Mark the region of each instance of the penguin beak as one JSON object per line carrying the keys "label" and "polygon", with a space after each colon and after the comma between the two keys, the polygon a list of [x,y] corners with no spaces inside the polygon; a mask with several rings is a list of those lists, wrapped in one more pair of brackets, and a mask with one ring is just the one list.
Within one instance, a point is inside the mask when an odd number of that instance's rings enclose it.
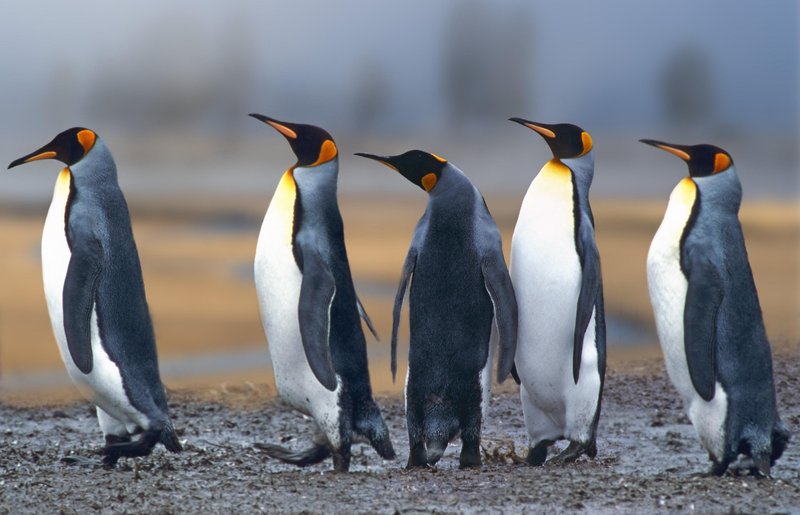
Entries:
{"label": "penguin beak", "polygon": [[509,118],[509,120],[520,124],[529,128],[535,131],[541,135],[547,138],[556,138],[556,133],[552,130],[545,124],[534,122],[520,118],[515,117],[513,118]]}
{"label": "penguin beak", "polygon": [[248,115],[265,123],[269,125],[285,136],[288,139],[292,140],[297,139],[297,134],[288,124],[266,116],[261,114],[256,113],[252,113]]}
{"label": "penguin beak", "polygon": [[371,154],[363,153],[355,153],[354,155],[358,156],[363,157],[377,161],[398,172],[400,171],[391,163],[391,157],[380,156]]}
{"label": "penguin beak", "polygon": [[35,161],[47,159],[59,159],[57,152],[51,149],[52,141],[43,147],[27,155],[13,161],[8,165],[8,169],[10,169],[17,166]]}
{"label": "penguin beak", "polygon": [[639,139],[640,142],[660,149],[668,152],[678,157],[687,162],[691,160],[691,156],[687,150],[687,147],[680,145],[675,145],[655,140],[647,139]]}

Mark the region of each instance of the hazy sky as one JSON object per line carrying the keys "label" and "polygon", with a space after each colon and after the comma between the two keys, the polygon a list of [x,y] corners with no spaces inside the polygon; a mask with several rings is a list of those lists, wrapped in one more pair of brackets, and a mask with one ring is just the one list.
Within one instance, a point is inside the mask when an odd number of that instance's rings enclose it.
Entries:
{"label": "hazy sky", "polygon": [[[308,1],[177,1],[154,3],[84,0],[78,3],[57,1],[8,2],[4,6],[4,27],[0,34],[1,86],[0,129],[8,133],[18,127],[49,128],[65,119],[88,125],[111,106],[172,87],[189,101],[221,103],[226,91],[240,102],[230,109],[257,110],[335,127],[350,114],[366,70],[378,70],[386,89],[381,123],[406,129],[441,126],[445,109],[442,73],[445,43],[455,10],[476,5],[461,0],[385,2],[354,0],[340,2]],[[716,122],[760,131],[797,130],[798,13],[796,1],[677,0],[657,2],[636,0],[558,1],[495,0],[477,3],[488,9],[496,27],[512,27],[515,17],[527,17],[530,32],[529,97],[519,111],[508,115],[529,115],[544,120],[578,120],[595,127],[631,129],[652,124],[664,114],[659,90],[665,63],[682,48],[696,48],[709,63]],[[485,34],[474,34],[478,43],[492,47]],[[102,97],[101,109],[91,108]],[[198,106],[213,113],[215,106]]]}

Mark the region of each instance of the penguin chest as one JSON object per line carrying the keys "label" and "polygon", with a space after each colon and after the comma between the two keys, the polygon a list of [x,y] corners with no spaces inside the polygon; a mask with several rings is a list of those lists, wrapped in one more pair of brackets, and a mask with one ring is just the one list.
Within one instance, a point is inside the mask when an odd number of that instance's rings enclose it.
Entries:
{"label": "penguin chest", "polygon": [[724,430],[727,413],[727,396],[720,383],[716,383],[715,394],[711,401],[705,401],[697,394],[690,377],[686,355],[684,328],[684,314],[688,283],[686,277],[681,269],[681,240],[690,220],[697,195],[696,186],[690,178],[684,178],[673,191],[663,220],[650,246],[647,261],[648,286],[659,338],[669,378],[683,398],[687,413],[705,448],[718,460],[724,456],[725,435]]}
{"label": "penguin chest", "polygon": [[684,308],[688,286],[686,277],[681,269],[681,240],[691,216],[696,193],[694,184],[688,178],[681,181],[672,194],[663,220],[653,239],[648,253],[647,264],[648,287],[655,317],[657,330],[664,355],[669,376],[684,398],[690,397],[695,394],[688,371],[684,342]]}
{"label": "penguin chest", "polygon": [[294,257],[292,243],[295,214],[296,187],[288,171],[282,179],[273,197],[262,224],[257,246],[254,272],[261,317],[268,343],[277,388],[281,397],[285,402],[304,413],[312,415],[332,438],[327,428],[338,426],[338,397],[341,387],[334,392],[328,390],[318,382],[308,363],[301,338],[298,310],[302,276]]}
{"label": "penguin chest", "polygon": [[90,342],[85,342],[91,346],[92,360],[92,370],[85,375],[74,362],[71,356],[64,327],[63,292],[71,255],[66,233],[66,220],[71,184],[70,172],[65,168],[59,175],[45,222],[42,241],[42,257],[43,279],[47,306],[53,330],[62,359],[71,378],[83,395],[116,419],[125,424],[129,432],[134,432],[137,426],[148,430],[149,424],[147,417],[131,405],[123,386],[121,374],[117,364],[112,361],[102,345],[95,305],[90,316]]}
{"label": "penguin chest", "polygon": [[571,171],[561,163],[550,161],[532,183],[525,197],[512,239],[510,271],[519,309],[519,337],[516,358],[519,373],[528,377],[538,377],[554,390],[560,390],[563,373],[571,362],[577,302],[580,288],[581,272],[580,263],[575,244],[575,228],[573,190]]}

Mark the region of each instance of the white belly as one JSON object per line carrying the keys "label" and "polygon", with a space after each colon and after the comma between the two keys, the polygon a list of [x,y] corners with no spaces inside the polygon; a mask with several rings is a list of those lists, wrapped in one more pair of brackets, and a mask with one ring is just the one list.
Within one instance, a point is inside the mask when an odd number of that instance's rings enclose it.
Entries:
{"label": "white belly", "polygon": [[647,261],[648,286],[655,317],[656,326],[669,378],[683,398],[688,415],[705,447],[717,457],[722,457],[724,442],[724,426],[727,410],[727,396],[717,382],[714,398],[709,402],[704,401],[697,393],[691,381],[684,344],[684,312],[688,283],[680,267],[680,242],[682,233],[690,216],[696,193],[694,183],[687,177],[674,189],[664,218],[650,246]]}
{"label": "white belly", "polygon": [[588,441],[599,395],[600,383],[593,314],[585,335],[578,384],[574,382],[572,368],[576,312],[582,274],[574,237],[573,191],[568,169],[552,162],[546,165],[532,183],[524,200],[512,240],[510,273],[516,294],[519,312],[518,342],[515,361],[525,394],[523,398],[523,409],[526,413],[526,420],[537,420],[527,428],[533,440],[564,437],[578,441]]}
{"label": "white belly", "polygon": [[524,200],[512,240],[510,273],[516,294],[519,312],[518,343],[515,361],[520,377],[531,393],[544,405],[553,404],[553,409],[563,405],[564,391],[572,382],[572,353],[577,302],[580,288],[581,269],[575,247],[572,190],[571,183],[563,177],[549,176],[546,166],[533,181]]}
{"label": "white belly", "polygon": [[60,354],[70,377],[84,396],[125,425],[129,432],[133,432],[137,426],[148,430],[149,424],[147,417],[131,405],[125,393],[118,368],[109,358],[102,346],[98,328],[96,310],[92,309],[91,322],[91,339],[93,366],[89,374],[82,373],[75,364],[70,354],[64,327],[63,296],[64,284],[71,255],[65,233],[65,211],[69,190],[69,172],[62,171],[57,181],[52,201],[45,222],[42,241],[42,258],[43,280],[48,311]]}
{"label": "white belly", "polygon": [[309,366],[302,343],[298,318],[298,308],[302,275],[295,262],[291,245],[291,219],[293,208],[288,208],[284,196],[287,192],[283,183],[275,193],[262,225],[257,246],[254,270],[255,280],[262,321],[267,339],[277,387],[281,399],[294,408],[313,417],[323,430],[334,447],[338,446],[339,409],[338,401],[341,390],[341,382],[333,393],[319,383]]}

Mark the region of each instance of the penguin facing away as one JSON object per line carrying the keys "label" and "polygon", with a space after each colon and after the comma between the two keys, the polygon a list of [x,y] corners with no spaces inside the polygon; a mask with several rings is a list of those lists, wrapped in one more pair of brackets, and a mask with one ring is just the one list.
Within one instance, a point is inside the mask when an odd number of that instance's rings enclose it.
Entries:
{"label": "penguin facing away", "polygon": [[361,316],[374,334],[371,323],[355,293],[344,240],[343,224],[337,203],[338,149],[329,133],[316,126],[284,122],[259,114],[250,114],[270,126],[286,137],[298,161],[283,174],[265,216],[258,240],[254,270],[262,320],[268,343],[278,391],[282,400],[299,411],[312,417],[317,426],[313,447],[296,452],[278,445],[256,444],[271,457],[300,466],[312,465],[332,456],[335,470],[341,472],[349,470],[352,442],[357,438],[365,438],[383,459],[393,459],[395,454],[386,425],[372,395],[367,360],[366,343],[360,321]]}
{"label": "penguin facing away", "polygon": [[491,375],[490,336],[494,319],[499,331],[498,381],[502,382],[511,370],[515,350],[517,315],[514,294],[503,256],[500,235],[480,193],[460,170],[440,157],[414,149],[399,156],[384,157],[368,154],[355,154],[382,162],[430,194],[427,209],[418,223],[405,262],[393,312],[391,373],[396,374],[397,337],[402,303],[409,284],[410,350],[405,390],[407,426],[410,446],[408,468],[436,465],[450,441],[460,434],[462,442],[460,468],[481,466],[479,449],[481,426],[485,418],[490,395]]}
{"label": "penguin facing away", "polygon": [[595,240],[594,221],[588,195],[594,173],[593,146],[591,136],[579,127],[569,124],[545,124],[513,117],[511,120],[535,131],[545,139],[554,155],[533,180],[524,198],[513,234],[511,249],[511,274],[519,309],[519,334],[515,363],[530,448],[526,460],[530,465],[539,466],[545,462],[549,446],[559,439],[570,440],[568,447],[552,459],[551,463],[570,462],[585,454],[592,458],[596,456],[596,432],[599,419],[606,363],[606,333],[600,260]]}
{"label": "penguin facing away", "polygon": [[773,378],[771,353],[738,215],[742,197],[742,189],[730,154],[713,145],[676,145],[653,140],[640,141],[675,155],[688,163],[689,175],[680,181],[672,192],[664,218],[650,246],[647,261],[648,285],[659,337],[669,377],[683,398],[686,411],[712,463],[709,474],[720,476],[741,455],[734,468],[767,477],[789,441],[790,434],[778,416]]}
{"label": "penguin facing away", "polygon": [[147,456],[159,441],[172,453],[182,450],[169,416],[165,390],[160,380],[154,332],[147,304],[139,259],[133,236],[127,204],[118,184],[116,166],[108,148],[93,130],[77,127],[61,132],[47,145],[12,162],[8,168],[44,159],[56,159],[66,164],[58,177],[44,227],[42,242],[43,281],[49,315],[62,359],[72,380],[85,397],[95,404],[99,424],[105,436],[106,445],[103,450],[105,467],[113,467],[120,457]]}

